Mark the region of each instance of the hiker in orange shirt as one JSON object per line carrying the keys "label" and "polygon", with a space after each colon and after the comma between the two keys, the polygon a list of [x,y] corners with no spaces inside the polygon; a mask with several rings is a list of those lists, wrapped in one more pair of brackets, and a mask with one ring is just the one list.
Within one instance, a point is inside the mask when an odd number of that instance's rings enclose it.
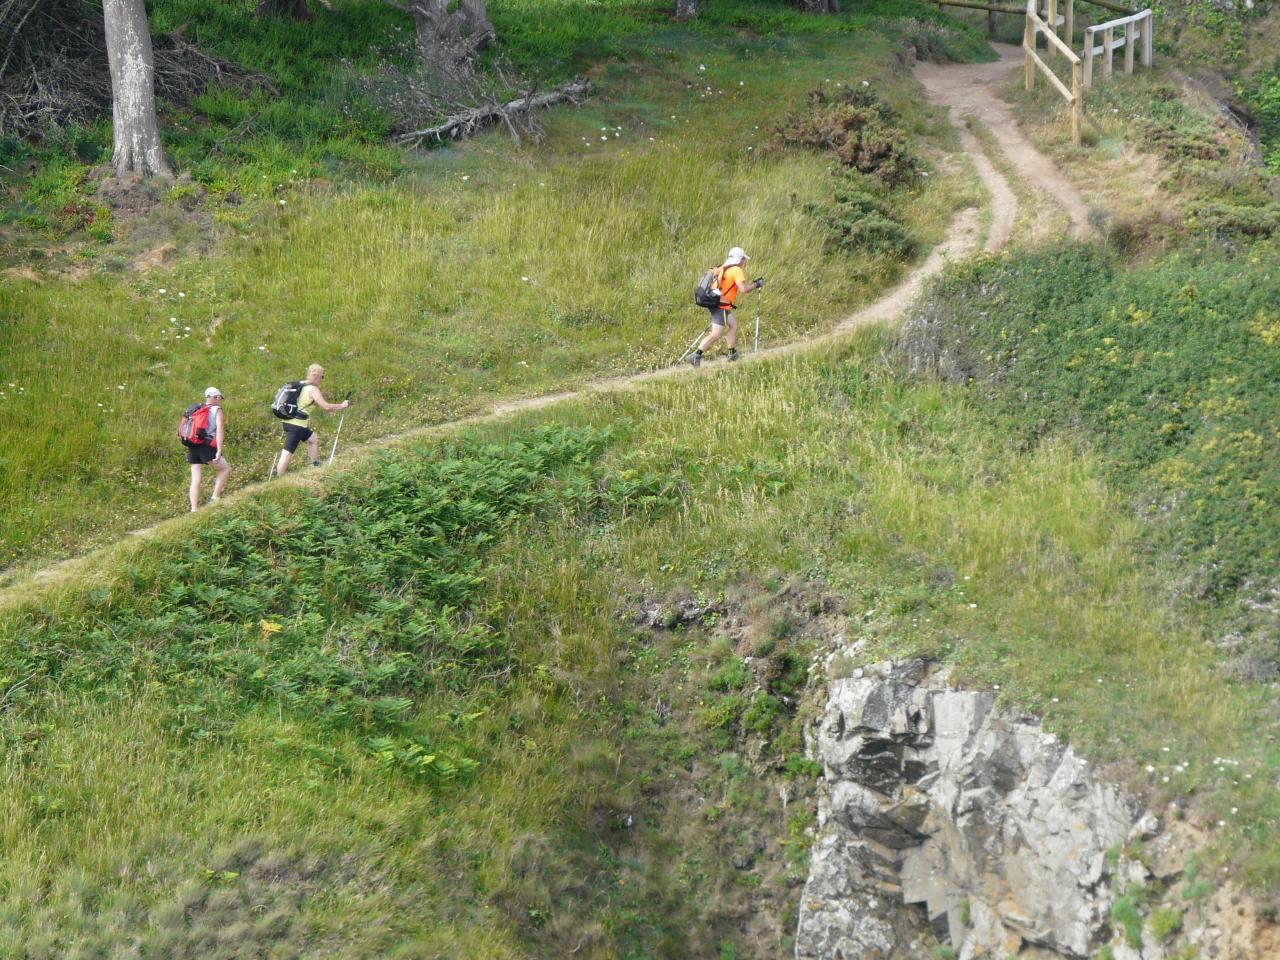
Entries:
{"label": "hiker in orange shirt", "polygon": [[734,247],[730,250],[719,274],[720,303],[717,307],[710,308],[712,329],[688,358],[688,362],[696,368],[700,365],[704,351],[716,342],[727,331],[728,361],[737,361],[740,355],[736,349],[737,323],[733,310],[738,295],[759,290],[763,285],[763,276],[748,282],[742,266],[749,258],[741,247]]}

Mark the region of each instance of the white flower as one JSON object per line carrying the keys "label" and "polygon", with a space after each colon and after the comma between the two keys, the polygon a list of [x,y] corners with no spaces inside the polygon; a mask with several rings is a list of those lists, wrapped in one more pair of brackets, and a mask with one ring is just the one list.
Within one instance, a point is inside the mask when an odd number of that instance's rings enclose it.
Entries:
{"label": "white flower", "polygon": [[705,64],[700,64],[699,67],[699,71],[705,72],[706,68]]}
{"label": "white flower", "polygon": [[172,316],[169,319],[169,323],[172,324],[176,324],[177,322],[177,318]]}
{"label": "white flower", "polygon": [[470,177],[469,175],[462,175],[461,178],[463,181],[467,181],[471,178]]}
{"label": "white flower", "polygon": [[183,292],[179,292],[178,295],[179,298],[185,298],[185,293]]}
{"label": "white flower", "polygon": [[869,81],[863,80],[862,79],[861,84],[862,86],[867,87],[865,86],[870,86]]}
{"label": "white flower", "polygon": [[260,351],[264,351],[267,349],[264,345],[260,345],[259,348]]}
{"label": "white flower", "polygon": [[603,135],[600,137],[601,141],[605,141],[609,140],[607,135]]}
{"label": "white flower", "polygon": [[158,293],[163,295],[167,292],[165,288],[158,288]]}
{"label": "white flower", "polygon": [[969,606],[970,609],[975,609],[977,608],[977,604],[975,603],[970,603]]}
{"label": "white flower", "polygon": [[188,332],[192,331],[190,326],[184,326],[184,331]]}
{"label": "white flower", "polygon": [[105,405],[103,403],[99,402],[98,404],[97,402],[97,407],[101,408]]}
{"label": "white flower", "polygon": [[286,201],[284,199],[280,199],[278,204],[282,206],[286,205]]}
{"label": "white flower", "polygon": [[1152,773],[1155,771],[1155,767],[1152,765],[1146,765],[1145,770],[1148,773]]}
{"label": "white flower", "polygon": [[521,276],[521,280],[525,282],[529,282],[530,277],[526,276]]}
{"label": "white flower", "polygon": [[126,388],[124,384],[117,384],[117,389],[122,391]]}

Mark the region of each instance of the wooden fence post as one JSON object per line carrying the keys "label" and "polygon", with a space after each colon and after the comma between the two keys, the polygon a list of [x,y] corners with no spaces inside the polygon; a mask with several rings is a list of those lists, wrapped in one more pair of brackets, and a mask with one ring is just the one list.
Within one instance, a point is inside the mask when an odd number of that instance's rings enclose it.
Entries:
{"label": "wooden fence post", "polygon": [[1142,62],[1144,66],[1150,68],[1152,64],[1153,38],[1153,30],[1154,16],[1152,11],[1148,11],[1147,15],[1144,19],[1141,31],[1143,44],[1142,55]]}
{"label": "wooden fence post", "polygon": [[1086,88],[1091,87],[1093,80],[1093,62],[1094,56],[1093,52],[1095,32],[1093,27],[1086,27],[1084,34],[1083,65],[1083,83]]}
{"label": "wooden fence post", "polygon": [[1033,90],[1034,84],[1034,72],[1033,53],[1035,41],[1035,33],[1032,19],[1029,13],[1025,19],[1024,30],[1025,78],[1025,89],[1029,92]]}
{"label": "wooden fence post", "polygon": [[1125,47],[1124,70],[1126,75],[1132,74],[1134,59],[1134,52],[1137,36],[1137,26],[1136,22],[1131,20],[1125,26]]}
{"label": "wooden fence post", "polygon": [[1104,79],[1111,80],[1113,69],[1113,52],[1114,28],[1108,26],[1103,32],[1103,75]]}
{"label": "wooden fence post", "polygon": [[[1047,15],[1045,19],[1047,26],[1049,32],[1056,36],[1058,34],[1057,17],[1057,0],[1047,0]],[[1047,46],[1047,53],[1052,56],[1057,54],[1056,48],[1051,42]]]}
{"label": "wooden fence post", "polygon": [[1079,60],[1075,60],[1072,64],[1072,88],[1073,92],[1072,111],[1072,132],[1073,142],[1076,147],[1081,146],[1082,103],[1081,64]]}
{"label": "wooden fence post", "polygon": [[1064,36],[1068,46],[1074,46],[1074,0],[1066,0],[1065,9]]}

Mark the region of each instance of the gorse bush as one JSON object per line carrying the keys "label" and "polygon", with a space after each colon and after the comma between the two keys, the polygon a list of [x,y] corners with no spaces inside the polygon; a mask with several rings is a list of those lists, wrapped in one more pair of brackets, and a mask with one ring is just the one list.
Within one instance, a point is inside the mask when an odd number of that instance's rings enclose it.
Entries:
{"label": "gorse bush", "polygon": [[918,245],[905,226],[893,216],[891,201],[872,192],[875,188],[858,177],[848,177],[837,186],[831,203],[809,203],[805,209],[823,224],[830,244],[848,253],[866,253],[904,259],[916,254]]}
{"label": "gorse bush", "polygon": [[810,94],[806,110],[789,114],[778,127],[777,136],[780,143],[820,149],[830,152],[843,166],[875,178],[890,187],[909,182],[916,174],[919,162],[908,146],[906,136],[900,127],[898,114],[873,91],[860,86],[846,86],[842,82],[822,86]]}

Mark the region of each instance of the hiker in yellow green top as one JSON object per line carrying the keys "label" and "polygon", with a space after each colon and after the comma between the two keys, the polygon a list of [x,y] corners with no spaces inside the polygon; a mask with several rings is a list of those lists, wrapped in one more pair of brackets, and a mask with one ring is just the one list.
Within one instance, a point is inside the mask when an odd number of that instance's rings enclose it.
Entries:
{"label": "hiker in yellow green top", "polygon": [[720,293],[719,305],[710,308],[712,329],[688,358],[688,362],[696,368],[700,365],[704,352],[725,334],[729,350],[727,358],[731,362],[740,359],[736,349],[737,321],[733,309],[739,294],[753,292],[763,287],[763,276],[748,282],[743,265],[749,258],[741,247],[734,246],[729,252],[718,272],[718,285]]}
{"label": "hiker in yellow green top", "polygon": [[324,368],[318,364],[308,366],[307,377],[293,402],[293,415],[283,421],[284,443],[276,464],[276,473],[283,477],[300,442],[307,441],[308,452],[312,466],[320,466],[318,437],[311,423],[311,417],[317,409],[327,412],[341,411],[349,407],[350,401],[346,399],[340,403],[328,403],[319,389],[325,375]]}

